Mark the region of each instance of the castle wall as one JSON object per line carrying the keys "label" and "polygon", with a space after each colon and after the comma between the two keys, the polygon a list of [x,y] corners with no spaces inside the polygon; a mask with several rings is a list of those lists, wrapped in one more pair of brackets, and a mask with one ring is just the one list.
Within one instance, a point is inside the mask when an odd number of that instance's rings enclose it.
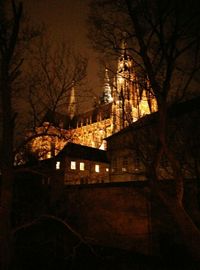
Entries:
{"label": "castle wall", "polygon": [[[152,195],[148,186],[148,182],[143,182],[139,181],[130,183],[115,183],[84,185],[76,185],[64,187],[55,195],[55,189],[45,189],[43,185],[39,185],[40,176],[36,175],[29,178],[26,173],[22,175],[17,175],[18,179],[15,182],[15,192],[17,193],[15,197],[16,209],[20,206],[21,211],[15,211],[13,218],[14,223],[19,226],[25,222],[29,222],[33,217],[44,214],[49,210],[57,216],[63,219],[85,238],[89,244],[96,244],[111,247],[120,248],[146,254],[159,254],[163,245],[166,246],[179,241],[175,225],[170,217],[170,215],[159,199]],[[188,211],[191,215],[191,209],[194,198],[194,194],[188,182],[186,190],[184,203],[186,201]],[[165,181],[159,184],[166,192],[169,192],[169,196],[174,196],[174,185],[173,181]],[[50,201],[48,197],[50,194]]]}
{"label": "castle wall", "polygon": [[144,195],[142,187],[110,186],[101,184],[101,186],[97,185],[75,186],[65,189],[64,194],[65,209],[63,215],[67,214],[69,220],[73,226],[79,230],[90,243],[119,248],[132,250],[146,254],[152,253],[151,238],[151,221],[149,215],[151,207],[149,202]]}
{"label": "castle wall", "polygon": [[63,217],[88,240],[89,243],[94,244],[124,249],[139,253],[148,254],[158,254],[160,250],[160,236],[170,234],[169,238],[174,236],[175,228],[169,215],[164,206],[149,195],[147,182],[133,182],[131,183],[116,183],[85,185],[66,187],[63,192],[60,203],[61,206],[59,214]]}

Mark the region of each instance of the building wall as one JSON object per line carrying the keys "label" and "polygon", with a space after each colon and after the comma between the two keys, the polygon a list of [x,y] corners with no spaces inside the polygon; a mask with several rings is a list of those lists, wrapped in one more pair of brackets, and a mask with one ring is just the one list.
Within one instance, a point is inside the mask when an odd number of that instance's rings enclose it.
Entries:
{"label": "building wall", "polygon": [[[59,183],[62,187],[63,189],[63,184],[66,185],[73,185],[88,184],[101,183],[105,183],[109,182],[109,164],[107,163],[97,161],[87,160],[67,156],[60,161],[58,160],[54,162],[54,169],[55,173],[50,177],[52,178],[56,177],[56,183],[53,184],[57,184]],[[52,181],[54,180],[53,178]]]}
{"label": "building wall", "polygon": [[110,184],[103,184],[99,185],[74,186],[64,191],[63,199],[65,203],[64,209],[62,209],[62,215],[66,215],[71,224],[81,232],[91,244],[100,244],[104,246],[109,246],[117,248],[128,249],[147,254],[151,251],[150,241],[151,235],[151,226],[149,216],[150,206],[140,187],[136,188],[107,186]]}
{"label": "building wall", "polygon": [[[38,182],[39,178],[31,175],[30,179],[26,174],[21,175],[17,174],[18,179],[15,183],[15,195],[14,204],[13,221],[15,225],[19,226],[32,220],[36,216],[44,215],[50,210],[63,220],[66,220],[68,224],[83,236],[89,244],[99,244],[105,246],[131,250],[133,252],[147,254],[154,254],[158,255],[161,250],[161,244],[165,247],[172,247],[169,245],[179,240],[175,225],[170,217],[169,213],[158,199],[150,194],[148,182],[144,181],[137,181],[126,183],[111,183],[87,185],[72,185],[58,190],[56,195],[54,188],[48,189],[44,189]],[[188,213],[192,214],[191,209],[194,200],[194,195],[189,185],[187,185],[185,191]],[[160,188],[169,193],[169,197],[174,196],[175,186],[173,181],[161,181]],[[165,241],[161,243],[163,237]],[[17,211],[20,207],[20,211]]]}
{"label": "building wall", "polygon": [[[153,114],[145,117],[132,124],[132,125],[107,139],[107,149],[110,162],[110,180],[113,181],[140,180],[146,180],[146,169],[155,157],[155,153],[157,153],[158,140],[157,131],[157,114]],[[169,149],[173,154],[180,166],[180,172],[185,179],[198,179],[199,177],[200,164],[199,139],[200,129],[199,100],[193,100],[176,106],[175,110],[170,111],[167,124],[167,139]],[[170,179],[174,179],[173,171],[170,162],[164,153],[158,164],[158,176],[160,180]]]}
{"label": "building wall", "polygon": [[62,191],[62,195],[60,198],[60,204],[61,206],[59,214],[68,220],[72,226],[78,230],[91,244],[99,244],[105,246],[125,249],[144,254],[156,254],[160,249],[160,235],[169,234],[173,237],[175,227],[167,211],[164,210],[160,202],[154,201],[148,194],[148,182],[135,182],[128,183],[111,183],[91,185],[83,185],[79,186],[75,185],[68,187]]}
{"label": "building wall", "polygon": [[106,149],[104,138],[108,137],[108,136],[112,135],[112,123],[111,118],[103,120],[99,120],[98,122],[93,123],[83,126],[71,130],[71,140],[75,143],[83,145],[102,149]]}
{"label": "building wall", "polygon": [[30,141],[28,145],[29,151],[36,155],[40,160],[42,160],[50,158],[58,154],[60,151],[66,144],[70,139],[71,137],[70,132],[62,128],[58,127],[55,126],[48,122],[44,122],[42,126],[38,127],[37,128],[35,133],[31,132],[30,133],[26,135],[29,137],[33,136],[34,138]]}
{"label": "building wall", "polygon": [[110,163],[110,181],[113,182],[139,181],[138,180],[142,181],[146,180],[145,169],[143,163],[139,160],[135,147],[134,140],[134,136],[132,132],[131,131],[127,131],[117,136],[113,136],[112,139],[108,140],[108,147],[107,152],[108,150],[108,156]]}
{"label": "building wall", "polygon": [[[62,166],[64,167],[64,184],[67,185],[77,185],[81,184],[98,183],[102,183],[109,182],[109,165],[108,163],[98,162],[80,159],[70,158],[71,157],[67,157],[61,162],[63,162]],[[73,162],[73,169],[72,169],[71,165],[72,166],[71,162]],[[94,167],[98,165],[98,168]]]}
{"label": "building wall", "polygon": [[97,122],[85,125],[81,125],[81,126],[74,129],[69,129],[69,130],[54,126],[50,123],[45,123],[42,127],[38,127],[36,133],[37,131],[38,136],[33,139],[29,144],[29,149],[38,156],[40,160],[50,158],[58,154],[64,147],[69,141],[74,143],[96,148],[104,150],[107,148],[106,141],[103,139],[113,134],[112,129],[112,119],[110,118],[108,119],[100,120]]}

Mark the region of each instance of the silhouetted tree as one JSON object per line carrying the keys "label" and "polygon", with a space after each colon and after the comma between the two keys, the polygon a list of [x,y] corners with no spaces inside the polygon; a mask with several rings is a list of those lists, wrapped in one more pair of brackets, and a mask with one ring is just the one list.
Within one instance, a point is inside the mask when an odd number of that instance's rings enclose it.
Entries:
{"label": "silhouetted tree", "polygon": [[11,261],[11,222],[10,218],[11,214],[12,198],[12,191],[14,175],[13,166],[14,159],[13,154],[13,144],[14,124],[16,115],[13,110],[12,103],[12,94],[14,90],[12,87],[14,81],[18,74],[22,61],[22,60],[15,62],[15,55],[18,42],[20,27],[22,16],[22,3],[17,4],[12,0],[12,4],[11,18],[6,18],[6,1],[1,1],[0,4],[1,21],[0,36],[0,85],[1,101],[0,99],[1,107],[2,120],[1,143],[0,147],[1,155],[0,153],[1,161],[1,178],[0,225],[0,255],[1,269],[8,269]]}
{"label": "silhouetted tree", "polygon": [[[199,250],[200,240],[200,232],[186,212],[183,205],[184,184],[184,180],[181,169],[181,165],[174,152],[170,150],[167,134],[168,108],[173,104],[177,104],[180,100],[185,99],[197,93],[198,87],[197,75],[199,74],[200,64],[200,52],[199,47],[200,41],[199,14],[199,5],[198,1],[193,1],[192,4],[187,1],[139,1],[120,0],[118,1],[107,0],[103,1],[92,1],[89,21],[90,29],[90,37],[95,48],[101,51],[104,55],[108,56],[114,52],[119,52],[122,41],[125,40],[127,44],[127,50],[134,60],[136,65],[140,67],[143,73],[146,73],[151,87],[145,91],[152,91],[156,98],[158,106],[158,114],[156,150],[153,157],[146,168],[151,185],[152,190],[158,195],[168,208],[176,221],[179,227],[191,255],[200,261],[200,254]],[[167,159],[170,164],[176,185],[176,198],[169,201],[167,196],[157,187],[159,163],[163,157]]]}
{"label": "silhouetted tree", "polygon": [[[41,29],[34,29],[24,22],[23,11],[23,7],[22,3],[14,0],[8,1],[1,0],[0,3],[0,124],[1,128],[0,133],[0,175],[1,179],[0,186],[0,269],[6,270],[10,268],[12,256],[12,228],[11,219],[13,195],[13,183],[15,174],[14,159],[15,159],[16,147],[15,143],[17,134],[16,125],[18,118],[23,116],[17,113],[15,102],[24,83],[24,77],[27,81],[27,76],[22,76],[26,68],[23,67],[24,60],[27,56],[30,42],[36,37],[41,35]],[[34,86],[39,94],[39,85],[41,89],[45,85],[44,80],[49,88],[48,97],[50,97],[48,105],[45,109],[50,105],[55,111],[64,95],[66,90],[70,88],[72,84],[80,82],[85,75],[86,65],[86,60],[82,59],[82,63],[78,62],[78,57],[70,55],[69,50],[65,57],[74,57],[74,62],[64,66],[62,60],[64,61],[64,54],[59,55],[60,51],[55,55],[43,60],[38,68],[41,72],[41,76],[36,78]],[[39,115],[36,105],[38,101],[32,91],[30,98],[34,116]],[[71,74],[68,80],[66,76],[62,77],[65,72],[67,67],[70,69],[68,75]],[[33,85],[26,81],[26,87],[28,83],[31,90]],[[46,105],[41,93],[40,100]],[[46,56],[41,53],[37,58]],[[45,51],[43,46],[40,52]],[[21,143],[23,145],[28,142]],[[55,76],[52,78],[52,73]]]}
{"label": "silhouetted tree", "polygon": [[[87,69],[87,59],[74,51],[69,45],[67,46],[64,42],[58,45],[52,43],[43,35],[31,46],[30,50],[31,56],[29,57],[28,64],[29,68],[25,75],[25,83],[24,87],[27,91],[25,98],[28,103],[29,107],[27,120],[29,125],[29,132],[24,145],[26,149],[27,144],[38,137],[44,136],[44,141],[52,140],[52,148],[53,148],[53,141],[56,137],[62,139],[63,143],[70,139],[70,135],[61,131],[66,122],[71,120],[71,118],[78,110],[80,108],[83,101],[83,95],[86,97],[89,93],[88,89],[86,89],[85,81]],[[43,158],[52,150],[43,148],[44,149],[38,149],[38,157]],[[55,153],[60,149],[52,149],[53,150],[51,154]]]}
{"label": "silhouetted tree", "polygon": [[[77,88],[84,87],[84,83],[83,82],[86,77],[87,67],[87,59],[74,51],[72,47],[63,42],[58,45],[50,43],[50,40],[42,36],[31,48],[31,55],[29,63],[30,70],[26,75],[28,79],[27,85],[31,107],[31,114],[33,126],[40,125],[43,120],[46,113],[50,111],[52,116],[57,112],[68,113],[68,107],[72,90],[74,87],[76,90],[76,98],[74,106],[78,106],[78,97],[81,93],[77,91]],[[84,89],[85,96],[88,92]]]}

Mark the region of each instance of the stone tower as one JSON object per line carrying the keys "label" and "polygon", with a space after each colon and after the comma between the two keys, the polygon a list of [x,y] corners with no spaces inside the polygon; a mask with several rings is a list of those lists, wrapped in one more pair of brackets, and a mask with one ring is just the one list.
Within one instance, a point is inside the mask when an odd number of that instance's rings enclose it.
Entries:
{"label": "stone tower", "polygon": [[113,84],[113,104],[112,108],[113,128],[113,133],[117,132],[132,123],[136,121],[143,116],[157,110],[156,101],[152,94],[147,90],[148,82],[147,78],[142,77],[141,74],[137,73],[137,65],[127,51],[125,42],[122,46],[122,52],[120,57],[118,61],[116,78]]}

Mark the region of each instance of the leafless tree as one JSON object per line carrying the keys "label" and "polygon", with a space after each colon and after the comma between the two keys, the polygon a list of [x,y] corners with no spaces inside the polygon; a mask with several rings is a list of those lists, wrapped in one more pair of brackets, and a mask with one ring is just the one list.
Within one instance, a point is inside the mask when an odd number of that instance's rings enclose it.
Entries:
{"label": "leafless tree", "polygon": [[[72,88],[79,88],[83,86],[83,82],[86,77],[87,67],[87,59],[75,52],[71,46],[67,46],[65,42],[58,45],[50,45],[50,40],[47,40],[47,38],[41,37],[36,44],[33,45],[31,51],[31,56],[29,65],[30,69],[26,76],[28,77],[29,99],[32,106],[31,116],[34,117],[33,121],[36,125],[41,124],[41,120],[48,111],[51,111],[52,113],[59,112],[67,113]],[[76,93],[76,98],[81,94],[79,89],[79,93]],[[78,100],[76,100],[75,106],[77,106]],[[86,96],[87,92],[84,88]]]}
{"label": "leafless tree", "polygon": [[13,169],[13,142],[14,124],[16,115],[14,113],[12,105],[12,83],[18,74],[22,61],[22,60],[15,62],[15,55],[19,36],[21,19],[22,19],[22,2],[16,5],[14,1],[12,1],[12,14],[10,19],[6,18],[6,1],[1,1],[0,12],[1,12],[0,47],[0,72],[1,106],[2,121],[1,142],[1,165],[1,183],[0,228],[0,255],[1,269],[8,269],[11,258],[11,221],[10,219],[12,203],[12,191],[14,174]]}
{"label": "leafless tree", "polygon": [[[29,123],[29,131],[27,141],[29,143],[37,137],[43,137],[47,139],[51,137],[52,141],[58,137],[65,142],[70,139],[69,134],[62,132],[63,122],[70,121],[73,116],[81,106],[86,96],[91,95],[91,90],[86,89],[86,85],[87,59],[74,51],[71,46],[67,46],[64,42],[57,46],[58,45],[49,42],[51,41],[43,36],[33,43],[29,50],[30,56],[27,62],[28,69],[25,75],[25,82],[24,89],[27,90],[25,97],[26,101],[29,106],[29,117],[27,119]],[[44,149],[38,153],[40,155],[47,156],[49,149]],[[54,149],[54,153],[58,151],[58,149]],[[52,131],[52,125],[54,126]]]}
{"label": "leafless tree", "polygon": [[[1,0],[0,3],[0,106],[0,124],[1,128],[0,141],[0,175],[1,179],[0,192],[0,268],[3,270],[9,269],[12,255],[12,249],[11,218],[13,194],[13,184],[15,172],[14,163],[14,158],[16,149],[15,140],[17,133],[16,124],[20,116],[17,112],[16,107],[16,98],[20,96],[19,92],[23,83],[25,77],[24,72],[27,67],[24,60],[30,51],[29,43],[36,39],[33,39],[41,34],[40,30],[35,29],[23,24],[23,7],[22,3],[14,0],[8,1]],[[45,55],[44,47],[40,49],[37,61],[41,60],[40,64],[37,68],[39,72],[35,72],[35,84],[29,84],[31,91],[30,98],[35,119],[40,115],[41,110],[47,109],[52,109],[55,111],[59,104],[61,106],[61,99],[65,97],[65,91],[69,90],[72,84],[80,83],[82,78],[85,76],[86,60],[80,57],[74,56],[68,49],[65,57],[63,54],[65,49],[63,45],[61,50],[56,52],[47,59]],[[47,99],[44,99],[44,92],[41,91],[40,102],[44,107],[37,107],[38,100],[33,92],[33,86],[35,91],[36,89],[39,98],[39,89],[44,88],[49,90],[46,94]],[[68,77],[61,77],[68,71]],[[64,62],[67,59],[74,62]],[[40,108],[40,112],[36,112]]]}
{"label": "leafless tree", "polygon": [[[199,45],[200,39],[199,18],[198,14],[199,10],[199,6],[198,1],[193,1],[192,5],[185,1],[139,1],[120,0],[118,1],[106,0],[104,1],[92,1],[90,19],[90,36],[95,48],[101,51],[104,55],[108,55],[114,51],[119,52],[121,41],[125,38],[127,45],[127,49],[134,60],[144,73],[146,73],[150,83],[150,88],[153,92],[156,98],[158,106],[157,140],[153,158],[147,168],[148,176],[152,184],[152,190],[158,194],[160,198],[167,206],[179,226],[189,250],[191,254],[199,260],[200,258],[199,248],[200,240],[200,233],[194,223],[186,212],[183,205],[184,185],[184,181],[181,169],[181,165],[175,154],[171,151],[167,137],[168,107],[190,97],[197,89],[196,80],[200,67],[200,54]],[[169,201],[166,195],[157,188],[159,163],[165,155],[172,168],[173,175],[176,185],[176,199]]]}

